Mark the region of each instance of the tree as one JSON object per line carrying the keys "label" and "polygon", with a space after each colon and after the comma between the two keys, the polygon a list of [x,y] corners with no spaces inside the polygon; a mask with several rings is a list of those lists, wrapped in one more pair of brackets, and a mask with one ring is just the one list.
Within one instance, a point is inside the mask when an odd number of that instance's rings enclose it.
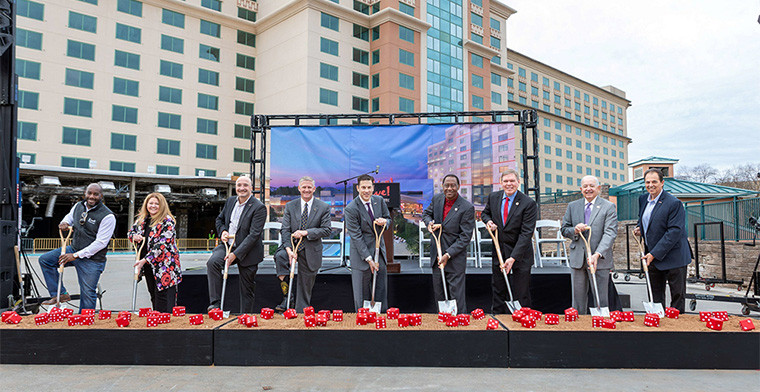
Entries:
{"label": "tree", "polygon": [[705,163],[693,167],[685,166],[678,169],[679,174],[675,177],[678,179],[703,183],[714,183],[720,175],[719,171],[710,165]]}
{"label": "tree", "polygon": [[754,191],[760,191],[760,163],[748,163],[733,166],[732,168],[727,169],[721,174],[717,180],[718,185],[722,185],[746,189]]}

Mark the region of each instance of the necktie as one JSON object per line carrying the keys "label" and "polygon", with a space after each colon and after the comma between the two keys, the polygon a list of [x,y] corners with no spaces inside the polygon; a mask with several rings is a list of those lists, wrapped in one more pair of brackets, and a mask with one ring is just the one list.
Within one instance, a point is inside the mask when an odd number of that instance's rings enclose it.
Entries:
{"label": "necktie", "polygon": [[503,226],[505,226],[507,221],[509,204],[509,200],[508,196],[505,200],[503,214]]}
{"label": "necktie", "polygon": [[591,212],[592,203],[588,202],[586,205],[584,215],[584,223],[587,224],[590,222]]}
{"label": "necktie", "polygon": [[303,230],[307,227],[306,226],[308,218],[308,204],[304,204],[304,208],[301,216],[300,225],[300,229]]}
{"label": "necktie", "polygon": [[370,217],[371,221],[374,221],[375,219],[374,215],[370,206],[370,203],[365,203],[366,207]]}

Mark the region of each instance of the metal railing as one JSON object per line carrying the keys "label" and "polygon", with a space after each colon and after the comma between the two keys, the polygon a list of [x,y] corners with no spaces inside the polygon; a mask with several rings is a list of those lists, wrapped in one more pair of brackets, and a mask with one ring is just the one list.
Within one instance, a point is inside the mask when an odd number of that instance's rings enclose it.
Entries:
{"label": "metal railing", "polygon": [[[45,252],[62,247],[60,238],[35,238],[33,239],[22,239],[22,245],[24,250],[34,253]],[[216,239],[194,238],[178,238],[177,245],[180,251],[197,250],[211,251],[216,245]],[[132,251],[132,248],[127,238],[115,238],[110,240],[108,247],[110,251]]]}

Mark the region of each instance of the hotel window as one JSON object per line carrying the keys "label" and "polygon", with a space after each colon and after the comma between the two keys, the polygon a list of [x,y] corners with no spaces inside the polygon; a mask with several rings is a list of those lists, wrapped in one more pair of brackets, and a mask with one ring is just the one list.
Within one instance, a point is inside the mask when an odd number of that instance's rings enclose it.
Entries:
{"label": "hotel window", "polygon": [[88,72],[72,69],[67,68],[65,71],[65,84],[71,86],[90,89],[93,89],[94,85],[94,73]]}
{"label": "hotel window", "polygon": [[67,40],[67,56],[72,57],[93,61],[95,60],[95,45],[90,44],[72,40]]}
{"label": "hotel window", "polygon": [[320,63],[320,78],[324,78],[329,80],[338,81],[338,68],[339,67],[323,63]]}
{"label": "hotel window", "polygon": [[83,146],[91,146],[91,135],[92,131],[88,129],[84,129],[69,127],[63,127],[62,138],[62,143],[67,144]]}
{"label": "hotel window", "polygon": [[81,14],[73,11],[69,11],[68,27],[92,33],[97,33],[97,18],[92,16]]}
{"label": "hotel window", "polygon": [[254,109],[254,104],[249,102],[242,101],[236,100],[235,103],[235,113],[238,114],[249,116],[253,115]]}
{"label": "hotel window", "polygon": [[213,160],[217,159],[217,146],[213,145],[206,144],[200,143],[196,143],[196,157],[204,159],[213,159]]}
{"label": "hotel window", "polygon": [[320,37],[320,51],[324,53],[330,54],[338,57],[339,51],[339,46],[338,42],[327,39],[328,38]]}
{"label": "hotel window", "polygon": [[[42,50],[42,34],[37,32],[17,28],[16,43],[19,46],[38,50]],[[67,55],[72,56],[71,53]],[[72,57],[78,57],[77,55]],[[93,50],[94,52],[94,45]]]}
{"label": "hotel window", "polygon": [[158,117],[157,126],[161,128],[165,128],[179,130],[181,129],[181,115],[177,114],[168,113],[162,112],[158,112]]}
{"label": "hotel window", "polygon": [[201,6],[207,8],[217,11],[221,11],[221,3],[223,3],[219,0],[201,0]]}
{"label": "hotel window", "polygon": [[197,100],[197,107],[202,108],[213,110],[218,110],[219,97],[202,93],[198,93]]}
{"label": "hotel window", "polygon": [[256,22],[256,12],[251,11],[247,9],[240,7],[238,7],[238,18],[244,19],[252,22]]}
{"label": "hotel window", "polygon": [[479,109],[483,109],[484,107],[484,101],[482,97],[476,95],[472,95],[472,106]]}
{"label": "hotel window", "polygon": [[218,62],[220,61],[220,50],[221,49],[202,44],[199,44],[199,58],[213,61]]}
{"label": "hotel window", "polygon": [[177,104],[182,104],[182,89],[173,88],[165,86],[159,86],[159,101],[167,102]]}
{"label": "hotel window", "polygon": [[240,77],[236,77],[236,90],[250,93],[254,93],[255,82],[253,80]]}
{"label": "hotel window", "polygon": [[399,109],[401,112],[412,113],[414,112],[414,101],[403,97],[399,97]]}
{"label": "hotel window", "polygon": [[141,43],[141,29],[119,23],[116,23],[116,31],[115,38],[122,40],[139,44]]}
{"label": "hotel window", "polygon": [[404,89],[414,90],[414,77],[406,74],[400,73],[399,74],[399,87],[406,88]]}
{"label": "hotel window", "polygon": [[113,93],[118,94],[137,97],[139,94],[139,81],[132,80],[114,77],[113,82]]}
{"label": "hotel window", "polygon": [[179,167],[174,166],[156,165],[156,174],[171,175],[179,175]]}
{"label": "hotel window", "polygon": [[185,24],[185,15],[177,12],[165,9],[162,9],[162,23],[181,28],[184,28]]}
{"label": "hotel window", "polygon": [[411,6],[401,2],[399,2],[399,9],[401,12],[411,16],[414,16],[415,8]]}
{"label": "hotel window", "polygon": [[252,34],[244,31],[238,30],[237,33],[237,43],[255,48],[256,38],[255,34]]}
{"label": "hotel window", "polygon": [[237,53],[239,54],[236,54],[236,66],[238,67],[245,68],[251,70],[255,70],[255,58],[253,57],[241,54]]}
{"label": "hotel window", "polygon": [[235,162],[246,163],[250,163],[251,151],[248,149],[233,148],[233,161]]}
{"label": "hotel window", "polygon": [[357,62],[362,64],[369,65],[369,52],[357,48],[353,48],[353,61]]}
{"label": "hotel window", "polygon": [[503,104],[502,103],[502,98],[501,94],[495,92],[491,92],[491,99],[492,103],[499,105]]}
{"label": "hotel window", "polygon": [[500,26],[500,21],[496,19],[492,18],[490,18],[490,27],[495,30],[497,30],[497,31],[501,29]]}
{"label": "hotel window", "polygon": [[320,95],[319,102],[325,104],[336,106],[338,105],[338,92],[322,88],[320,88]]}
{"label": "hotel window", "polygon": [[89,168],[90,160],[87,158],[65,157],[61,157],[61,166],[65,167],[82,168],[86,169]]}
{"label": "hotel window", "polygon": [[475,74],[471,74],[471,82],[472,86],[479,88],[483,88],[483,77]]}
{"label": "hotel window", "polygon": [[478,26],[483,27],[483,20],[482,16],[479,15],[474,13],[471,13],[471,23],[472,23]]}
{"label": "hotel window", "polygon": [[369,76],[355,72],[353,72],[352,75],[352,85],[364,88],[369,88]]}
{"label": "hotel window", "polygon": [[412,43],[414,43],[414,31],[406,27],[399,25],[399,38],[402,40]]}
{"label": "hotel window", "polygon": [[159,138],[157,141],[157,153],[161,154],[180,156],[180,141],[176,140],[163,139]]}
{"label": "hotel window", "polygon": [[112,105],[112,121],[123,122],[128,123],[137,124],[138,116],[138,108],[127,107],[118,105]]}
{"label": "hotel window", "polygon": [[201,83],[215,86],[219,86],[219,72],[199,68],[198,82]]}
{"label": "hotel window", "polygon": [[132,135],[116,133],[111,133],[111,149],[114,149],[130,151],[136,151],[136,136]]}
{"label": "hotel window", "polygon": [[211,22],[201,19],[200,22],[200,33],[206,35],[218,38],[220,37],[221,25],[216,23]]}
{"label": "hotel window", "polygon": [[181,79],[183,78],[183,64],[176,63],[164,60],[160,60],[160,75]]}
{"label": "hotel window", "polygon": [[399,49],[399,62],[402,64],[414,67],[414,53],[401,49]]}
{"label": "hotel window", "polygon": [[364,112],[368,112],[369,110],[369,100],[364,98],[353,96],[352,99],[352,109],[355,110]]}
{"label": "hotel window", "polygon": [[135,163],[131,162],[110,161],[109,166],[109,170],[113,171],[130,172],[135,172]]}
{"label": "hotel window", "polygon": [[321,26],[335,31],[339,31],[339,18],[329,14],[322,12],[321,15]]}
{"label": "hotel window", "polygon": [[18,16],[22,16],[41,21],[43,21],[44,17],[44,4],[35,1],[27,0],[18,0],[17,3],[17,7],[16,11]]}
{"label": "hotel window", "polygon": [[140,66],[140,55],[121,51],[115,49],[114,65],[131,69],[139,70]]}
{"label": "hotel window", "polygon": [[196,129],[197,133],[200,133],[216,135],[218,132],[218,122],[215,120],[201,118],[197,118]]}
{"label": "hotel window", "polygon": [[64,100],[64,114],[80,116],[85,117],[92,117],[92,113],[93,101],[88,101],[65,97]]}
{"label": "hotel window", "polygon": [[117,11],[127,13],[135,16],[142,17],[142,4],[140,1],[132,0],[118,0],[117,7]]}
{"label": "hotel window", "polygon": [[33,140],[33,141],[37,140],[37,123],[32,123],[28,122],[18,121],[18,139],[25,140]]}
{"label": "hotel window", "polygon": [[483,44],[483,37],[473,32],[471,34],[471,40],[477,43],[482,44]]}
{"label": "hotel window", "polygon": [[369,29],[366,27],[360,25],[354,24],[353,25],[353,37],[356,38],[361,39],[359,40],[369,41]]}

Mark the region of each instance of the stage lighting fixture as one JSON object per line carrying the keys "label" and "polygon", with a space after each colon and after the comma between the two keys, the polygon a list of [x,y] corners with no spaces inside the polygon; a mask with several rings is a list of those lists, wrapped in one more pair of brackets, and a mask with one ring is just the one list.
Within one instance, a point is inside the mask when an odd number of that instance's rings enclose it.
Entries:
{"label": "stage lighting fixture", "polygon": [[38,180],[38,184],[40,185],[59,186],[61,185],[59,178],[55,176],[41,176]]}
{"label": "stage lighting fixture", "polygon": [[171,189],[170,185],[166,184],[156,184],[158,185],[154,185],[154,192],[163,193],[171,193]]}
{"label": "stage lighting fixture", "polygon": [[213,188],[204,188],[200,190],[201,195],[202,195],[206,197],[213,197],[217,196],[217,190]]}
{"label": "stage lighting fixture", "polygon": [[100,181],[98,183],[104,191],[107,190],[115,190],[116,188],[113,182],[109,181]]}

